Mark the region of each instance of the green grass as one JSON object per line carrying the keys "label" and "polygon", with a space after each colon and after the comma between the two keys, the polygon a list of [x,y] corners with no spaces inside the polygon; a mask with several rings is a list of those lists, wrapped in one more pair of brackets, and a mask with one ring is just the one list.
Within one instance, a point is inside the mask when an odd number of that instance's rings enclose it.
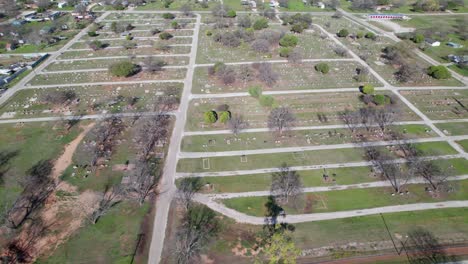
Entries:
{"label": "green grass", "polygon": [[322,9],[316,6],[310,5],[305,5],[302,0],[289,0],[288,3],[288,7],[286,8],[280,7],[280,11],[286,11],[309,12],[330,12],[334,10],[330,8],[326,8]]}
{"label": "green grass", "polygon": [[[280,136],[274,135],[270,132],[257,132],[241,133],[236,136],[232,134],[205,135],[189,136],[185,136],[182,141],[181,150],[189,152],[218,151],[237,150],[258,149],[287,147],[308,146],[330,144],[334,144],[353,143],[353,138],[349,129],[328,129],[306,130],[295,130],[289,131]],[[424,138],[438,136],[425,125],[403,125],[390,127],[390,131],[405,134],[405,138]],[[376,128],[369,136],[369,141],[379,141],[387,139],[380,137],[374,137],[375,134],[380,133],[380,129]]]}
{"label": "green grass", "polygon": [[[270,154],[265,154],[245,155],[247,162],[241,162],[241,156],[215,157],[208,157],[210,168],[204,170],[203,163],[203,158],[190,158],[180,159],[177,165],[177,171],[193,173],[200,172],[209,172],[224,171],[256,169],[278,167],[284,162],[291,166],[299,166],[314,165],[364,161],[364,154],[362,148],[347,148],[336,150],[321,150]],[[426,143],[413,144],[421,153],[421,155],[426,156],[456,154],[458,153],[445,142],[428,142]],[[382,149],[387,149],[383,147]]]}
{"label": "green grass", "polygon": [[468,152],[468,139],[466,140],[457,141],[458,144],[461,145],[465,152]]}
{"label": "green grass", "polygon": [[13,201],[22,190],[18,182],[22,180],[26,175],[26,171],[32,166],[40,160],[57,158],[63,150],[63,147],[77,136],[80,131],[77,125],[69,131],[64,130],[63,122],[53,122],[41,123],[28,123],[18,127],[14,125],[0,125],[0,152],[5,152],[18,151],[17,155],[12,158],[6,167],[1,169],[7,169],[5,176],[3,178],[3,183],[0,187],[0,205],[3,207],[4,203]]}
{"label": "green grass", "polygon": [[147,203],[141,207],[131,202],[123,202],[112,209],[108,214],[104,216],[94,225],[88,223],[83,227],[79,231],[63,244],[58,247],[50,257],[39,259],[36,263],[50,264],[73,263],[130,263],[131,258],[136,246],[138,235],[140,232],[140,226],[144,216],[148,212],[150,205]]}
{"label": "green grass", "polygon": [[[402,195],[390,196],[393,190],[389,188],[346,189],[348,190],[331,191],[314,193],[305,193],[302,195],[298,206],[286,205],[283,208],[287,214],[315,213],[341,211],[363,209],[403,204],[446,201],[453,200],[464,200],[468,199],[468,192],[462,191],[468,189],[468,180],[452,182],[457,186],[457,191],[449,193],[444,193],[442,197],[436,198],[431,197],[423,188],[427,185],[419,184],[408,185],[407,188],[411,194],[400,196]],[[264,216],[266,212],[265,204],[268,197],[243,197],[223,200],[221,201],[228,207],[249,215],[258,216]]]}
{"label": "green grass", "polygon": [[448,135],[467,135],[468,133],[468,123],[464,122],[455,122],[451,123],[443,123],[435,124],[436,126],[437,127],[442,130],[446,130]]}
{"label": "green grass", "polygon": [[[302,183],[304,187],[345,185],[377,181],[382,180],[374,176],[370,167],[346,167],[346,168],[307,170],[298,172],[301,178]],[[269,190],[271,185],[271,173],[263,173],[259,174],[214,177],[205,177],[201,178],[203,185],[208,184],[211,188],[204,188],[201,192],[210,193],[237,192],[262,191]],[[443,160],[433,161],[441,170],[450,175],[461,175],[468,174],[468,161],[462,158],[457,159]],[[324,180],[323,175],[325,172],[329,177],[327,181]],[[179,184],[180,178],[177,182]]]}
{"label": "green grass", "polygon": [[468,69],[466,68],[462,68],[457,65],[451,65],[447,68],[449,68],[460,74],[464,76],[468,76]]}

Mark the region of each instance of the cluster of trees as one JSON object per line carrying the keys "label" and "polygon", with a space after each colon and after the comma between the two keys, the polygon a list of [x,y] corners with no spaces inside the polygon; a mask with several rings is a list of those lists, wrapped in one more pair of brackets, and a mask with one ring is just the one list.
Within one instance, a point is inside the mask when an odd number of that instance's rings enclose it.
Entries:
{"label": "cluster of trees", "polygon": [[250,95],[258,100],[261,106],[268,107],[272,107],[275,103],[274,97],[273,97],[269,95],[263,95],[262,88],[259,86],[253,86],[249,88],[248,91]]}
{"label": "cluster of trees", "polygon": [[129,61],[120,61],[122,62],[117,62],[110,65],[109,68],[109,72],[113,75],[119,77],[129,77],[137,73],[141,70],[141,67]]}
{"label": "cluster of trees", "polygon": [[218,120],[222,123],[227,123],[231,118],[231,113],[229,110],[219,111],[219,113],[214,110],[211,110],[204,113],[204,119],[205,123],[210,124],[216,123]]}
{"label": "cluster of trees", "polygon": [[211,110],[204,113],[204,119],[205,123],[210,124],[216,123],[218,121],[221,123],[226,124],[233,134],[236,136],[244,129],[248,128],[249,124],[242,115],[233,115],[229,109],[229,105],[225,104],[217,106],[216,110]]}
{"label": "cluster of trees", "polygon": [[60,91],[49,91],[42,95],[40,99],[41,101],[55,105],[65,105],[71,103],[72,101],[77,99],[77,95],[74,91],[70,90],[62,90]]}
{"label": "cluster of trees", "polygon": [[284,25],[291,25],[290,31],[297,33],[302,33],[303,31],[304,30],[309,28],[312,23],[312,18],[310,14],[302,14],[298,13],[294,15],[290,15],[286,14],[282,16],[283,24]]}
{"label": "cluster of trees", "polygon": [[108,45],[98,40],[94,40],[88,43],[88,47],[94,51],[95,51],[103,49]]}
{"label": "cluster of trees", "polygon": [[436,79],[446,79],[451,78],[451,74],[446,67],[442,65],[437,65],[439,66],[432,66],[428,67],[427,72],[429,75]]}
{"label": "cluster of trees", "polygon": [[110,28],[111,31],[117,34],[134,29],[134,26],[130,23],[118,23],[114,21],[114,22],[111,23]]}
{"label": "cluster of trees", "polygon": [[270,130],[281,135],[282,135],[284,131],[288,130],[294,126],[296,119],[294,114],[290,108],[282,106],[283,107],[279,107],[272,109],[268,117],[267,123]]}
{"label": "cluster of trees", "polygon": [[403,45],[398,45],[388,46],[383,49],[383,57],[386,61],[386,63],[396,66],[398,69],[394,74],[397,80],[404,83],[412,83],[420,81],[424,75],[424,70],[418,65],[409,61],[409,58],[412,58],[413,55],[409,52],[411,49]]}
{"label": "cluster of trees", "polygon": [[[250,67],[244,67],[237,72],[233,68],[228,66],[221,62],[217,62],[212,66],[208,68],[208,72],[209,76],[214,76],[218,78],[222,82],[226,85],[235,83],[236,79],[239,78],[244,81],[251,81],[255,75],[259,80],[269,86],[273,85],[277,82],[278,78],[278,74],[275,72],[273,70],[270,63],[255,63]],[[256,70],[256,75],[251,71]]]}
{"label": "cluster of trees", "polygon": [[212,66],[208,68],[208,72],[209,76],[215,76],[222,82],[226,85],[234,83],[236,80],[237,75],[233,68],[228,66],[221,62],[217,62]]}
{"label": "cluster of trees", "polygon": [[214,211],[203,205],[195,204],[192,199],[196,192],[198,192],[202,187],[202,180],[198,177],[194,177],[192,178],[186,178],[182,179],[178,187],[177,196],[177,200],[184,210],[180,226],[178,228],[176,234],[176,242],[174,255],[177,262],[185,264],[192,263],[196,263],[199,261],[201,250],[211,241],[216,237],[221,227],[218,219]]}

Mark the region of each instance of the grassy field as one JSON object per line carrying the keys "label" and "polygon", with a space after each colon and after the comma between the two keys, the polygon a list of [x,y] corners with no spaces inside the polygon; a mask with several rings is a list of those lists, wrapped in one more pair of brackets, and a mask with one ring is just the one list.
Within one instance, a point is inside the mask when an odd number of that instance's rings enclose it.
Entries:
{"label": "grassy field", "polygon": [[[279,56],[279,45],[272,46],[269,53],[258,53],[251,48],[249,43],[243,43],[238,47],[227,47],[213,40],[213,36],[218,32],[224,32],[227,30],[217,30],[213,29],[209,26],[202,26],[200,30],[198,48],[197,63],[213,63],[218,61],[227,62],[254,61],[277,59],[284,59]],[[297,48],[301,51],[303,59],[332,58],[339,58],[332,50],[333,42],[327,39],[320,39],[320,31],[315,30],[312,32],[306,32],[299,34],[295,34],[298,38],[298,43]],[[273,25],[266,29],[254,32],[256,36],[262,34],[262,32],[274,30],[278,32],[283,31],[288,32],[290,27]],[[214,35],[207,36],[208,30]]]}
{"label": "grassy field", "polygon": [[[453,200],[463,200],[468,199],[468,193],[464,191],[468,186],[468,180],[452,182],[457,187],[457,191],[449,193],[444,193],[441,197],[433,198],[424,190],[425,184],[418,184],[408,185],[407,188],[410,193],[406,195],[399,195],[393,196],[389,195],[394,191],[390,188],[378,188],[352,189],[312,193],[304,193],[301,197],[298,206],[293,206],[292,204],[283,206],[286,214],[292,214],[315,213],[341,211],[362,209],[387,206],[392,205],[431,202],[435,202]],[[249,215],[260,216],[264,216],[266,212],[265,204],[268,197],[243,197],[223,200],[221,201],[228,207]]]}
{"label": "grassy field", "polygon": [[81,130],[78,125],[67,131],[65,123],[59,122],[48,122],[46,123],[32,123],[16,125],[0,125],[0,153],[5,154],[10,153],[14,153],[13,157],[4,165],[0,169],[4,173],[0,187],[0,206],[4,206],[7,202],[12,202],[22,190],[18,182],[27,176],[27,170],[39,161],[46,159],[56,159],[62,151],[64,146],[75,138]]}
{"label": "grassy field", "polygon": [[[182,141],[181,150],[191,152],[241,150],[270,148],[307,146],[331,144],[336,144],[349,143],[353,142],[353,138],[349,129],[319,129],[317,130],[294,130],[288,131],[281,136],[275,135],[269,132],[242,133],[236,136],[229,134],[207,135],[185,136]],[[388,130],[404,134],[406,139],[417,138],[433,137],[438,135],[423,125],[403,125],[401,126],[393,126]],[[374,128],[368,135],[369,141],[380,141],[386,139],[379,136],[380,132],[379,128]]]}
{"label": "grassy field", "polygon": [[155,48],[150,47],[146,48],[140,48],[127,50],[122,48],[123,49],[104,49],[96,51],[71,51],[65,52],[58,57],[59,60],[64,59],[77,59],[84,58],[103,57],[118,56],[147,55],[168,54],[166,55],[173,54],[187,54],[191,51],[189,46],[176,46],[171,48],[169,52],[163,52]]}
{"label": "grassy field", "polygon": [[468,90],[427,90],[423,91],[413,90],[401,91],[400,93],[413,103],[414,105],[431,119],[457,119],[468,118],[468,112],[465,107],[468,103]]}
{"label": "grassy field", "polygon": [[59,246],[51,256],[41,258],[36,262],[41,264],[82,263],[130,263],[136,247],[138,237],[141,231],[140,227],[144,217],[151,205],[147,203],[140,207],[133,202],[123,202],[110,210],[108,214],[102,217],[95,225],[87,224],[78,230],[79,231],[63,244]]}
{"label": "grassy field", "polygon": [[[279,167],[284,161],[290,166],[303,166],[310,165],[331,164],[349,162],[357,162],[364,161],[364,156],[363,149],[359,148],[346,148],[338,150],[321,150],[283,153],[269,154],[259,154],[240,156],[214,157],[206,158],[208,161],[203,162],[204,158],[190,158],[180,159],[177,165],[177,171],[193,173],[200,172],[209,172],[226,171],[245,170],[266,168]],[[458,154],[447,142],[428,142],[426,143],[413,144],[421,153],[421,155],[426,156]],[[391,148],[382,147],[382,150],[391,151]],[[209,162],[209,166],[205,165]]]}
{"label": "grassy field", "polygon": [[468,134],[468,123],[464,122],[459,122],[461,123],[444,123],[436,124],[436,126],[440,129],[445,130],[449,133],[446,134],[453,135],[464,135]]}
{"label": "grassy field", "polygon": [[463,148],[465,152],[468,152],[468,140],[460,140],[462,141],[457,141],[458,145],[459,143]]}
{"label": "grassy field", "polygon": [[[343,168],[329,169],[324,170],[320,169],[312,170],[298,171],[303,185],[305,187],[324,186],[345,185],[378,181],[382,180],[374,175],[371,167],[347,167]],[[259,191],[269,190],[271,185],[272,173],[263,173],[259,174],[214,177],[205,177],[201,178],[203,184],[210,185],[200,190],[204,193],[242,192]],[[441,160],[434,161],[435,164],[449,175],[459,175],[468,174],[468,161],[464,159],[460,158],[459,159]],[[327,179],[322,176],[325,174],[329,175]]]}
{"label": "grassy field", "polygon": [[298,65],[293,65],[289,63],[272,63],[272,68],[278,77],[278,81],[270,87],[260,81],[256,78],[251,78],[251,80],[240,80],[242,74],[241,70],[249,67],[252,75],[255,76],[256,70],[250,65],[237,65],[229,67],[235,71],[238,77],[236,82],[228,85],[223,84],[217,77],[208,75],[208,67],[196,67],[194,76],[193,87],[193,93],[217,93],[240,92],[246,92],[249,87],[256,85],[263,87],[264,91],[275,90],[293,90],[316,89],[339,88],[347,88],[358,87],[364,83],[368,83],[378,87],[382,85],[374,76],[370,74],[366,82],[359,82],[355,80],[356,70],[360,65],[356,62],[350,62],[326,62],[329,66],[330,70],[327,74],[323,74],[315,70],[315,65],[319,63],[304,62]]}
{"label": "grassy field", "polygon": [[[342,123],[338,114],[346,109],[357,109],[363,106],[363,104],[358,97],[359,92],[338,92],[330,93],[277,95],[273,96],[275,100],[274,106],[288,106],[296,116],[295,126],[329,125]],[[215,109],[220,105],[226,104],[230,107],[229,109],[233,115],[239,114],[244,116],[245,121],[249,123],[250,128],[267,127],[267,119],[270,112],[271,108],[267,107],[262,107],[256,99],[249,96],[242,97],[217,98],[201,99],[195,99],[190,102],[186,126],[186,130],[193,131],[227,129],[226,125],[219,122],[212,124],[204,124],[203,114],[207,111]],[[398,117],[398,121],[413,121],[420,119],[410,109],[406,107],[400,102],[397,103],[402,107]],[[386,94],[383,91],[378,93]],[[319,115],[325,118],[320,118]]]}

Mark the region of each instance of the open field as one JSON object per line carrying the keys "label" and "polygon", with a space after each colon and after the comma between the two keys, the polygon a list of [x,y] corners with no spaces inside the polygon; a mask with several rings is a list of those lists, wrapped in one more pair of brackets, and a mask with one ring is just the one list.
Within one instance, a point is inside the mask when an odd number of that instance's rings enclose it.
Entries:
{"label": "open field", "polygon": [[464,140],[456,142],[461,145],[465,152],[468,152],[468,140]]}
{"label": "open field", "polygon": [[[288,106],[296,116],[295,126],[328,125],[342,123],[338,114],[346,109],[357,109],[364,105],[358,97],[359,93],[347,92],[339,92],[335,93],[298,94],[282,95],[274,95],[275,105],[282,106]],[[234,116],[236,114],[243,115],[251,128],[267,127],[267,118],[271,109],[267,107],[262,107],[256,99],[248,96],[242,97],[198,99],[190,101],[189,116],[186,126],[186,130],[192,131],[205,130],[227,129],[226,125],[221,123],[209,124],[204,123],[203,115],[206,111],[215,110],[217,106],[225,104],[229,105],[229,109]],[[412,111],[401,104],[401,110],[397,121],[414,121],[419,119]]]}
{"label": "open field", "polygon": [[[341,211],[379,207],[400,204],[405,204],[427,202],[434,202],[452,200],[466,200],[468,197],[468,193],[464,191],[468,186],[468,180],[452,182],[456,187],[457,191],[445,194],[441,197],[433,198],[429,193],[424,190],[424,184],[413,184],[406,186],[410,194],[391,196],[394,191],[390,188],[349,189],[345,190],[321,192],[317,193],[304,193],[297,199],[300,199],[299,205],[295,207],[290,204],[283,206],[286,214],[294,214],[313,213]],[[260,216],[265,216],[266,210],[264,205],[267,201],[267,197],[243,197],[221,200],[225,205],[238,211],[249,215]]]}
{"label": "open field", "polygon": [[[181,147],[181,151],[193,152],[216,151],[227,151],[240,150],[288,147],[296,147],[320,145],[335,144],[351,143],[355,141],[349,129],[343,128],[339,129],[294,130],[285,132],[283,135],[275,135],[270,132],[245,132],[235,136],[230,134],[184,136]],[[408,139],[433,137],[438,136],[426,126],[422,125],[404,125],[400,126],[392,126],[387,132],[391,131],[402,134]],[[384,139],[380,136],[381,132],[378,128],[373,128],[367,139],[371,141],[379,141]]]}
{"label": "open field", "polygon": [[[278,77],[278,81],[270,87],[253,77],[248,80],[242,80],[244,74],[242,73],[246,68],[250,68],[251,75],[256,76],[256,70],[252,68],[252,65],[238,65],[228,66],[237,73],[237,81],[231,84],[225,85],[215,76],[209,76],[208,71],[208,67],[196,67],[193,86],[193,93],[218,93],[241,92],[246,92],[249,87],[256,85],[261,86],[265,91],[274,90],[292,90],[315,89],[338,88],[347,88],[358,87],[363,84],[355,80],[356,70],[360,65],[355,62],[344,61],[342,62],[327,62],[330,68],[330,72],[323,74],[314,69],[315,65],[319,63],[305,62],[300,64],[282,63],[272,63],[272,68]],[[367,81],[365,82],[377,86],[381,85],[375,77],[370,74]]]}
{"label": "open field", "polygon": [[468,112],[465,106],[468,104],[468,90],[427,90],[425,91],[412,90],[408,91],[401,91],[400,93],[413,103],[417,107],[431,119],[459,119],[468,117]]}
{"label": "open field", "polygon": [[[364,149],[360,148],[343,148],[337,151],[332,149],[311,151],[292,152],[271,154],[259,154],[236,156],[213,157],[205,158],[190,158],[180,159],[177,166],[177,171],[190,173],[203,172],[232,171],[278,167],[283,163],[287,163],[288,166],[301,166],[312,165],[333,164],[349,162],[356,162],[365,161],[364,154]],[[448,143],[442,141],[436,142],[419,143],[413,144],[422,156],[448,155],[457,153]],[[387,151],[395,156],[391,145],[384,147],[380,147],[383,151]]]}
{"label": "open field", "polygon": [[450,123],[438,124],[436,125],[439,129],[446,130],[448,135],[464,135],[468,134],[468,123],[464,122],[459,122],[461,123]]}

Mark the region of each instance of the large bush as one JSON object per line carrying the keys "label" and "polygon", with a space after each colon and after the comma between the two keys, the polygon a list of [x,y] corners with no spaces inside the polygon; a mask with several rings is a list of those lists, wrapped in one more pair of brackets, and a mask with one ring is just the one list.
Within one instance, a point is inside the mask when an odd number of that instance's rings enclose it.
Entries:
{"label": "large bush", "polygon": [[119,77],[127,77],[131,76],[135,74],[139,71],[139,66],[134,64],[129,61],[123,61],[121,62],[117,62],[109,66],[109,72],[113,75]]}
{"label": "large bush", "polygon": [[231,113],[228,111],[224,111],[220,112],[219,116],[219,120],[221,123],[225,123],[229,121],[231,118]]}
{"label": "large bush", "polygon": [[208,111],[204,113],[204,119],[205,123],[211,124],[216,122],[218,118],[217,114],[216,112],[212,110],[213,111]]}
{"label": "large bush", "polygon": [[262,88],[259,86],[253,86],[248,89],[248,93],[253,97],[255,98],[259,98],[262,94]]}
{"label": "large bush", "polygon": [[254,23],[252,27],[256,30],[260,30],[268,27],[268,20],[265,18],[260,18],[258,19],[257,19]]}
{"label": "large bush", "polygon": [[163,32],[159,35],[160,39],[164,40],[168,40],[172,38],[173,36],[173,35],[167,32]]}
{"label": "large bush", "polygon": [[259,102],[261,106],[268,107],[269,107],[273,106],[274,102],[274,98],[272,96],[268,95],[261,95],[259,98]]}
{"label": "large bush", "polygon": [[320,72],[324,74],[325,74],[329,72],[329,65],[325,63],[320,63],[316,65],[315,66],[316,71]]}
{"label": "large bush", "polygon": [[289,35],[287,34],[281,38],[279,42],[280,46],[287,47],[292,47],[296,46],[298,42],[298,38],[296,36],[292,35]]}
{"label": "large bush", "polygon": [[374,92],[374,87],[372,85],[368,84],[365,85],[360,88],[362,89],[360,89],[362,93],[367,94],[373,94]]}
{"label": "large bush", "polygon": [[171,13],[165,13],[161,16],[165,19],[174,19],[175,17],[175,15]]}
{"label": "large bush", "polygon": [[340,37],[347,37],[349,34],[348,30],[346,29],[342,29],[336,34]]}
{"label": "large bush", "polygon": [[428,68],[427,73],[431,76],[436,79],[447,79],[451,77],[451,75],[447,68],[444,66],[440,65],[438,66],[431,66]]}
{"label": "large bush", "polygon": [[237,16],[236,11],[233,10],[229,10],[226,15],[228,17],[233,18]]}

